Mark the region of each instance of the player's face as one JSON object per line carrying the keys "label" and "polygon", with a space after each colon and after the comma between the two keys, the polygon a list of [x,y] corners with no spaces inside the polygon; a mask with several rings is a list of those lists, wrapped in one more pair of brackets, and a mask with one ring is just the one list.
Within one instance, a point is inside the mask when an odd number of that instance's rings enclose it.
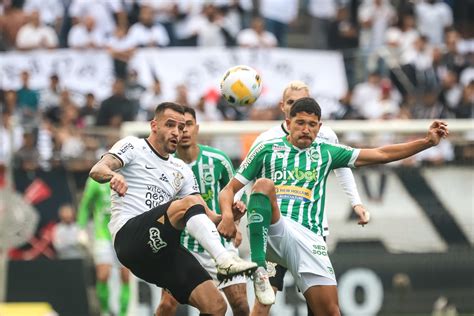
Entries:
{"label": "player's face", "polygon": [[310,114],[305,112],[298,112],[295,117],[286,120],[287,125],[290,133],[289,139],[292,144],[299,148],[308,148],[312,144],[316,137],[319,131],[321,124],[319,117],[314,114]]}
{"label": "player's face", "polygon": [[167,109],[152,121],[152,130],[156,135],[156,139],[157,141],[155,145],[160,153],[170,154],[175,152],[177,148],[179,142],[182,137],[185,126],[185,122],[184,115],[171,109]]}
{"label": "player's face", "polygon": [[185,127],[183,131],[183,135],[180,141],[179,146],[179,147],[184,148],[188,148],[193,145],[197,144],[197,139],[199,128],[199,126],[193,116],[189,113],[185,113]]}
{"label": "player's face", "polygon": [[285,115],[285,118],[288,118],[289,116],[292,105],[299,99],[303,98],[304,97],[309,97],[309,94],[307,90],[303,89],[299,90],[288,90],[284,97],[282,101],[280,101],[280,105],[281,109]]}

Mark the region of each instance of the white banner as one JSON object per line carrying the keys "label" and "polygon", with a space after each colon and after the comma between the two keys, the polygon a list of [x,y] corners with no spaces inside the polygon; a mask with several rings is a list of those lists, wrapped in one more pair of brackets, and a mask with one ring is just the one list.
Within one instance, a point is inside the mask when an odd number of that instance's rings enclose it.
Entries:
{"label": "white banner", "polygon": [[[240,64],[248,65],[255,68],[261,73],[264,85],[262,101],[278,101],[285,85],[292,80],[303,80],[309,85],[314,96],[331,99],[338,98],[344,94],[347,89],[347,85],[342,56],[336,52],[317,51],[293,49],[268,49],[262,50],[211,48],[194,48],[140,49],[130,62],[129,67],[138,71],[140,82],[146,87],[150,86],[154,76],[160,79],[165,97],[174,98],[176,85],[187,84],[191,101],[197,100],[202,94],[211,89],[218,89],[221,77],[228,68]],[[40,50],[31,52],[12,52],[0,54],[0,86],[4,89],[16,89],[20,87],[20,74],[23,69],[31,73],[30,86],[35,89],[47,88],[50,74],[57,73],[64,87],[82,93],[93,92],[99,100],[108,97],[113,79],[113,66],[111,58],[105,51],[87,50],[83,51],[69,50]]]}

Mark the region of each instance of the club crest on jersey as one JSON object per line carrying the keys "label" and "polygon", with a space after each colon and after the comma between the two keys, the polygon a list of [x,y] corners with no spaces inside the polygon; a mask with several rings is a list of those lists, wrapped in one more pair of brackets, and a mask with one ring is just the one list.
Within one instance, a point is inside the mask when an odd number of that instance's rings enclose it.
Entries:
{"label": "club crest on jersey", "polygon": [[213,182],[213,178],[211,173],[209,172],[203,172],[203,178],[205,183],[207,184],[211,184]]}
{"label": "club crest on jersey", "polygon": [[166,242],[162,240],[159,229],[155,227],[151,227],[149,230],[149,239],[148,244],[151,248],[153,253],[157,253],[160,249],[167,246]]}
{"label": "club crest on jersey", "polygon": [[173,178],[173,183],[172,183],[176,191],[179,191],[181,188],[183,184],[184,176],[179,172],[174,172],[173,174],[174,180]]}
{"label": "club crest on jersey", "polygon": [[316,148],[310,148],[310,150],[308,152],[309,159],[314,162],[316,162],[319,158],[319,154]]}

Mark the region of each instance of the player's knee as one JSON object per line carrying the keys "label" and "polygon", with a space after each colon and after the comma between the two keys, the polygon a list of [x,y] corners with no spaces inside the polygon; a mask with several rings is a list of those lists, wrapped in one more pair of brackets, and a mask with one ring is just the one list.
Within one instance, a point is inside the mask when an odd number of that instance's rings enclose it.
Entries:
{"label": "player's knee", "polygon": [[256,180],[255,183],[252,188],[252,193],[259,193],[270,194],[268,193],[274,191],[275,188],[274,183],[272,180],[265,178],[260,178]]}
{"label": "player's knee", "polygon": [[210,308],[210,314],[214,315],[224,315],[226,312],[227,308],[227,304],[222,295],[216,298],[216,299]]}
{"label": "player's knee", "polygon": [[188,195],[181,200],[181,203],[183,203],[183,208],[186,210],[190,208],[195,205],[202,205],[202,201],[199,197],[198,195]]}
{"label": "player's knee", "polygon": [[340,316],[340,312],[339,307],[337,303],[330,303],[326,305],[326,315],[335,316]]}
{"label": "player's knee", "polygon": [[238,316],[242,315],[243,316],[249,315],[250,311],[246,296],[238,296],[229,300],[233,314],[233,315]]}
{"label": "player's knee", "polygon": [[158,315],[172,315],[175,313],[178,304],[176,300],[169,296],[163,296],[156,313]]}

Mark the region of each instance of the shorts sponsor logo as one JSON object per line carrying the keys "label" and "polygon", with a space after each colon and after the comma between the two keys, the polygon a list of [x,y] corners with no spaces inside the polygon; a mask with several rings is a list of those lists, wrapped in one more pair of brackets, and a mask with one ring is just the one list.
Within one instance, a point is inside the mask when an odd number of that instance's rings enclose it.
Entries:
{"label": "shorts sponsor logo", "polygon": [[248,220],[248,224],[257,223],[263,222],[263,216],[261,214],[257,213],[253,213],[249,215]]}
{"label": "shorts sponsor logo", "polygon": [[312,253],[315,255],[324,256],[328,256],[327,250],[326,246],[322,245],[313,245]]}
{"label": "shorts sponsor logo", "polygon": [[159,229],[155,227],[153,227],[149,229],[149,239],[148,244],[151,248],[153,252],[153,253],[157,253],[160,249],[167,246],[167,243],[162,240],[161,238]]}

